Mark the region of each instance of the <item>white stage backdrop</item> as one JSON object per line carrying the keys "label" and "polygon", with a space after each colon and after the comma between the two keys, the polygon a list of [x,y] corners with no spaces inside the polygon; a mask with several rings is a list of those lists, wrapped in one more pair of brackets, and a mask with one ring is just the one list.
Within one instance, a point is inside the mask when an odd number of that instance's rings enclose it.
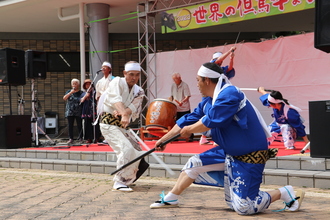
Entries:
{"label": "white stage backdrop", "polygon": [[[257,43],[240,43],[236,45],[237,49],[235,53],[234,66],[237,75],[231,80],[232,84],[241,88],[258,88],[260,85],[266,88],[280,91],[287,100],[292,104],[302,109],[301,114],[305,120],[306,131],[309,135],[309,113],[308,111],[309,101],[326,100],[330,100],[330,55],[314,48],[314,33],[279,38]],[[156,86],[149,89],[153,89],[157,88],[157,98],[168,98],[170,95],[170,88],[172,83],[171,74],[175,72],[179,72],[183,79],[190,87],[192,96],[190,100],[193,111],[201,99],[201,96],[197,87],[196,75],[199,68],[203,63],[210,61],[213,53],[219,51],[224,52],[230,49],[234,45],[226,45],[217,47],[198,49],[183,50],[167,52],[156,53]],[[271,109],[263,106],[259,100],[260,93],[256,91],[244,91],[248,98],[259,110],[268,124],[272,121],[271,114]],[[228,65],[229,57],[224,61],[223,65]]]}

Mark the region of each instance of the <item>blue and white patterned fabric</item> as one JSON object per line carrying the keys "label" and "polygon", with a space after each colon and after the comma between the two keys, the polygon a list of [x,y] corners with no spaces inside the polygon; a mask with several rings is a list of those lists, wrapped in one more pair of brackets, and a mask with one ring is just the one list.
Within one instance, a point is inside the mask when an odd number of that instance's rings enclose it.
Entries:
{"label": "blue and white patterned fabric", "polygon": [[241,156],[256,151],[268,149],[266,134],[255,110],[251,103],[247,100],[244,94],[237,87],[223,83],[222,88],[217,96],[213,96],[217,99],[215,100],[211,97],[204,98],[193,112],[182,117],[177,121],[177,125],[182,128],[185,126],[193,124],[200,120],[207,127],[211,129],[212,139],[219,145],[190,159],[184,168],[199,166],[204,166],[219,163],[226,163],[227,174],[225,176],[224,171],[214,171],[203,174],[198,177],[195,182],[199,184],[204,184],[216,186],[220,186],[225,185],[226,193],[226,200],[229,206],[241,215],[253,214],[261,211],[268,207],[271,199],[268,193],[259,191],[260,185],[262,181],[262,176],[264,168],[264,164],[252,164],[234,160],[232,156]]}

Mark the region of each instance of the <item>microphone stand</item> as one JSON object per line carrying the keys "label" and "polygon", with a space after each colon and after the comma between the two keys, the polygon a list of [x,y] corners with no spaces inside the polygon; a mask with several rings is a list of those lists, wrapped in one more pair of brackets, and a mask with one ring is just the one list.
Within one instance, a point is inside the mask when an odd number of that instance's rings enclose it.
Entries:
{"label": "microphone stand", "polygon": [[[94,89],[92,96],[92,103],[93,113],[92,117],[93,121],[92,126],[93,124],[93,134],[94,140],[93,138],[93,143],[97,143],[96,136],[96,126],[98,126],[98,124],[94,124],[95,120],[96,107],[95,103],[96,101],[95,96],[96,98],[96,86],[95,84]],[[94,78],[91,84],[92,85],[94,85],[94,83],[98,75],[102,70],[99,70],[98,72],[97,70]]]}

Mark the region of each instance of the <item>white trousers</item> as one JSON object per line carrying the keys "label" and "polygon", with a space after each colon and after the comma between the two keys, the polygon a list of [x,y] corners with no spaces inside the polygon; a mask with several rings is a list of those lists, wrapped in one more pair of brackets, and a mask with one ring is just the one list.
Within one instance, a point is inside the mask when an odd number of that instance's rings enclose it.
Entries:
{"label": "white trousers", "polygon": [[[128,131],[122,128],[112,125],[100,123],[100,128],[103,136],[113,150],[116,154],[117,158],[117,169],[121,167],[125,164],[131,161],[145,152],[136,150],[130,141],[129,142],[128,135]],[[133,164],[122,170],[116,173],[113,180],[121,183],[127,186],[133,183],[136,178],[136,174],[138,170],[138,166],[140,161],[138,161]]]}

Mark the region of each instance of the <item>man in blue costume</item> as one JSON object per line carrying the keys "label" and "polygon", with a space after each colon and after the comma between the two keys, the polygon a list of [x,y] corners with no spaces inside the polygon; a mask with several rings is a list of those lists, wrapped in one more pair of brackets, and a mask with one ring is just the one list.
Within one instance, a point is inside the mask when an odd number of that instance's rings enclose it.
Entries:
{"label": "man in blue costume", "polygon": [[155,144],[156,149],[163,151],[165,147],[159,147],[160,143],[180,133],[182,137],[187,137],[192,133],[205,132],[211,130],[213,140],[219,145],[203,153],[191,157],[184,167],[174,187],[167,195],[161,194],[161,199],[150,205],[150,208],[161,208],[174,207],[179,205],[178,199],[180,194],[193,183],[204,184],[218,186],[224,186],[225,190],[225,200],[229,207],[241,215],[249,215],[264,211],[273,202],[280,199],[285,202],[285,210],[292,211],[297,211],[300,207],[304,195],[304,191],[299,191],[296,196],[292,186],[287,186],[268,192],[260,191],[260,185],[262,182],[262,176],[266,161],[273,156],[268,148],[267,139],[268,134],[267,127],[260,114],[250,102],[246,99],[245,94],[236,87],[232,85],[224,74],[222,68],[213,63],[205,63],[200,68],[197,75],[197,84],[201,94],[205,97],[193,112],[184,116],[178,120],[173,128]]}
{"label": "man in blue costume", "polygon": [[[234,53],[236,49],[235,45],[234,47],[232,47],[226,52],[225,53],[217,52],[214,53],[210,62],[212,63],[216,63],[216,64],[222,67],[223,73],[228,79],[230,79],[234,77],[236,72],[235,73],[234,64]],[[207,138],[207,137],[211,137],[210,131],[208,132],[206,132],[202,133],[199,143],[201,144],[199,145],[209,144],[211,144],[210,143]],[[225,66],[221,66],[222,65],[223,61],[230,55],[230,60],[229,65]],[[215,142],[214,145],[216,145]]]}

